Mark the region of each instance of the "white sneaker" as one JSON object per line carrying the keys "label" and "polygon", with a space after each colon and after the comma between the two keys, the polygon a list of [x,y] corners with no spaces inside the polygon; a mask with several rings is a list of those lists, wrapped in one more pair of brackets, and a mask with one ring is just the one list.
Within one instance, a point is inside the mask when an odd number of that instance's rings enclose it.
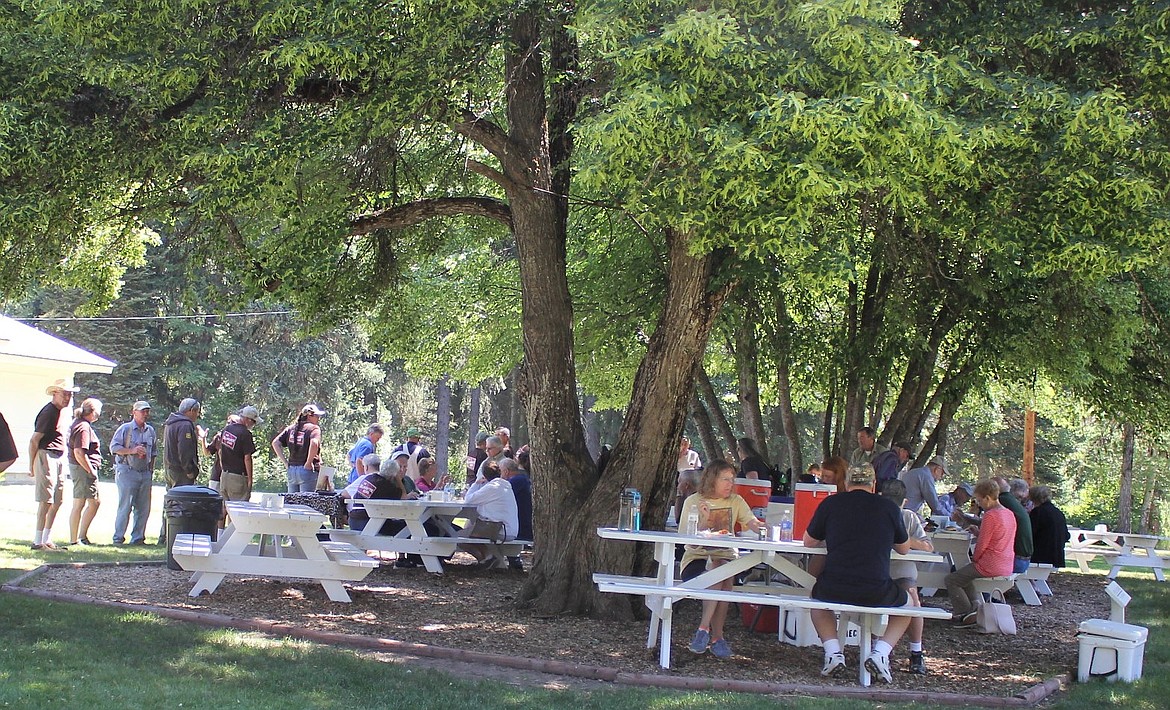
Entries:
{"label": "white sneaker", "polygon": [[889,684],[893,682],[888,656],[880,654],[875,651],[869,654],[865,661],[865,668],[872,674],[879,676],[885,683]]}
{"label": "white sneaker", "polygon": [[845,667],[845,658],[843,653],[835,653],[830,655],[826,655],[824,665],[821,671],[821,675],[827,677],[834,675],[841,669]]}

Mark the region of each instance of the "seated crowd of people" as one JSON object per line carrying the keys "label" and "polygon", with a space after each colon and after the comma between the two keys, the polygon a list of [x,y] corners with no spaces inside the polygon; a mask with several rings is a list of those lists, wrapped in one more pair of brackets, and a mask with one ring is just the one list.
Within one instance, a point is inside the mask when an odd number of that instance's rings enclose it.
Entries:
{"label": "seated crowd of people", "polygon": [[[351,467],[347,486],[339,493],[343,498],[357,500],[371,499],[416,500],[434,490],[461,489],[466,485],[463,503],[476,508],[477,516],[473,528],[464,532],[465,537],[499,542],[533,539],[532,514],[532,493],[529,465],[530,449],[526,444],[514,453],[509,445],[510,431],[502,426],[493,436],[481,432],[477,437],[476,453],[467,458],[467,482],[456,484],[450,474],[439,475],[435,460],[420,442],[421,433],[413,428],[406,431],[406,441],[384,458],[374,451],[385,430],[378,424],[371,424],[365,436],[350,449],[348,457]],[[487,544],[468,544],[459,547],[473,556],[480,567],[491,567],[497,564]],[[364,530],[370,516],[359,506],[350,506],[349,527],[355,530]],[[407,524],[402,520],[387,520],[379,531],[379,535],[397,535]],[[395,562],[395,567],[412,568],[423,564],[419,555],[405,555]],[[522,571],[523,563],[518,556],[508,557],[508,567]],[[428,534],[437,536],[442,534],[431,521],[425,524]]]}
{"label": "seated crowd of people", "polygon": [[[799,481],[837,486],[837,494],[826,497],[815,510],[801,540],[806,548],[826,547],[825,554],[810,557],[807,571],[817,579],[809,595],[816,600],[874,607],[921,607],[915,562],[891,557],[892,552],[905,554],[913,550],[933,552],[930,531],[949,518],[952,527],[967,531],[975,542],[971,562],[948,574],[944,581],[951,605],[951,624],[958,629],[976,627],[976,579],[1022,573],[1033,563],[1064,567],[1064,547],[1069,538],[1066,521],[1046,485],[1029,486],[1023,479],[988,478],[975,484],[960,481],[950,494],[937,495],[936,484],[951,473],[943,456],[936,456],[923,467],[910,467],[913,450],[902,442],[887,450],[879,444],[867,426],[857,433],[859,446],[849,460],[836,455],[810,467]],[[736,525],[755,532],[762,524],[735,490],[736,468],[725,459],[717,459],[704,468],[684,438],[679,457],[679,521],[689,520],[697,510],[700,531],[734,530]],[[922,617],[891,615],[883,635],[874,640],[871,653],[862,661],[870,672],[888,683],[893,681],[890,655],[904,634],[909,636],[909,673],[926,674]],[[704,600],[699,624],[688,650],[725,659],[733,655],[724,627],[729,603]],[[809,613],[824,650],[823,676],[835,675],[846,663],[836,617],[830,609],[814,609]],[[736,558],[735,548],[686,544],[678,573],[682,580],[691,580]],[[767,469],[750,439],[740,440],[741,476]],[[712,588],[730,590],[736,580],[732,576]],[[936,518],[923,518],[924,510]]]}

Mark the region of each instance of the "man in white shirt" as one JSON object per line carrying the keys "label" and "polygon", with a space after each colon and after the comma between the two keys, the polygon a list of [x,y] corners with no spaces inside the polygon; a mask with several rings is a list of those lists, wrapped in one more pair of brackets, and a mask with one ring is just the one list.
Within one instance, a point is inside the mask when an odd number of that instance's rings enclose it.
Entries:
{"label": "man in white shirt", "polygon": [[[489,539],[499,542],[515,539],[519,526],[518,510],[515,497],[509,482],[501,477],[498,462],[488,460],[481,468],[485,480],[475,482],[467,491],[464,501],[466,505],[474,505],[478,512],[478,518],[474,527],[467,533],[468,537]],[[474,556],[481,567],[489,568],[498,564],[488,545],[472,544],[459,546]]]}

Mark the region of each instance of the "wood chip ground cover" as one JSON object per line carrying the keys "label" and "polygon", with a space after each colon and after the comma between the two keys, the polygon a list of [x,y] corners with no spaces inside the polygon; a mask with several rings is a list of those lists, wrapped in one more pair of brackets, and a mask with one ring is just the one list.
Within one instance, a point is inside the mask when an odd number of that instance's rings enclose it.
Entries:
{"label": "wood chip ground cover", "polygon": [[[857,647],[847,650],[849,672],[828,680],[820,678],[820,647],[799,648],[778,643],[774,634],[748,632],[732,608],[726,631],[736,655],[726,661],[690,654],[686,647],[699,619],[699,604],[688,600],[676,606],[671,670],[659,669],[656,650],[645,649],[648,621],[618,622],[572,617],[543,618],[514,607],[514,600],[524,580],[523,572],[472,570],[470,557],[459,553],[447,567],[447,575],[433,575],[421,569],[395,569],[387,564],[373,571],[364,581],[349,586],[353,604],[330,602],[320,586],[310,581],[229,576],[212,596],[188,597],[190,574],[151,564],[110,567],[53,568],[29,581],[26,586],[132,604],[204,611],[228,616],[282,622],[299,627],[495,653],[611,667],[630,673],[653,673],[774,682],[852,686],[856,684]],[[1069,570],[1053,576],[1049,582],[1055,594],[1040,607],[1028,607],[1013,593],[1009,597],[1020,634],[1016,636],[982,635],[970,630],[955,630],[947,622],[927,621],[925,639],[929,676],[905,673],[908,653],[904,640],[895,651],[895,689],[1008,696],[1056,675],[1076,669],[1076,629],[1081,619],[1109,617],[1104,576],[1084,575]],[[925,600],[928,605],[949,608],[945,595]],[[501,668],[500,675],[514,682],[516,671]]]}

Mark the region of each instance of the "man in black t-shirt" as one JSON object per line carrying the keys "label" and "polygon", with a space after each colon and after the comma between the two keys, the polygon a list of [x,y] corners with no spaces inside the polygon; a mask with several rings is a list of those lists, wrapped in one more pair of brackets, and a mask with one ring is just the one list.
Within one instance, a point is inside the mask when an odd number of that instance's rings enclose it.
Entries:
{"label": "man in black t-shirt", "polygon": [[[873,494],[875,472],[871,463],[849,469],[847,476],[847,492],[827,497],[817,508],[804,535],[804,546],[809,547],[828,547],[824,569],[813,588],[811,597],[820,600],[866,606],[898,607],[910,604],[907,595],[890,577],[889,568],[891,550],[904,554],[911,549],[899,507],[891,501]],[[821,675],[832,675],[845,665],[835,614],[828,610],[811,610],[810,616],[824,647],[825,660]],[[888,656],[909,625],[910,617],[890,616],[886,630],[864,662],[868,669],[887,683],[892,682]]]}
{"label": "man in black t-shirt", "polygon": [[31,549],[56,551],[63,548],[51,542],[51,529],[57,513],[63,501],[65,481],[68,475],[68,465],[70,457],[66,455],[68,433],[72,418],[71,400],[78,388],[66,385],[65,379],[60,379],[45,389],[52,398],[37,414],[29,447],[30,477],[34,477],[34,496],[37,506],[34,537]]}
{"label": "man in black t-shirt", "polygon": [[258,411],[255,407],[249,405],[242,408],[238,413],[235,421],[229,423],[219,435],[217,455],[221,470],[220,492],[228,501],[246,501],[250,498],[253,482],[253,461],[252,456],[256,450],[255,441],[251,429],[261,421]]}

